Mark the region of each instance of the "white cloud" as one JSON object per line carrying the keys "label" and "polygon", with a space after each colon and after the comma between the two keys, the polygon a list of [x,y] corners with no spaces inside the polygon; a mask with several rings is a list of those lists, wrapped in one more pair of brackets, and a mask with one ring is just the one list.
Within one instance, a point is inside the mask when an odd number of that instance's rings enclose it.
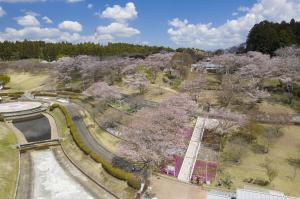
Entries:
{"label": "white cloud", "polygon": [[53,22],[49,17],[45,16],[42,18],[44,22],[49,24],[53,23]]}
{"label": "white cloud", "polygon": [[222,25],[214,27],[211,23],[205,24],[201,23],[195,24],[189,23],[188,20],[181,20],[177,18],[170,20],[168,32],[171,40],[179,46],[185,46],[202,48],[207,49],[227,48],[244,42],[249,31],[253,26],[255,24],[263,20],[268,20],[276,22],[280,22],[283,20],[289,21],[292,17],[296,20],[300,20],[300,0],[258,0],[258,2],[251,7],[244,15],[232,20],[227,20],[227,22]]}
{"label": "white cloud", "polygon": [[99,26],[96,28],[96,32],[101,35],[110,35],[113,37],[130,37],[140,33],[140,31],[134,28],[130,27],[126,24],[122,23],[114,22],[106,26]]}
{"label": "white cloud", "polygon": [[87,8],[92,9],[93,7],[93,3],[92,5],[91,3],[87,5]]}
{"label": "white cloud", "polygon": [[237,16],[239,14],[237,12],[233,12],[232,15],[233,16]]}
{"label": "white cloud", "polygon": [[64,21],[57,26],[61,29],[72,31],[75,32],[81,32],[82,30],[82,26],[79,22],[75,21]]}
{"label": "white cloud", "polygon": [[[98,26],[95,30],[95,32],[89,35],[82,35],[78,32],[82,32],[82,26],[79,22],[75,21],[64,21],[59,24],[57,28],[45,28],[39,27],[39,23],[35,16],[31,15],[27,15],[16,19],[20,25],[25,26],[20,29],[11,28],[7,28],[2,32],[0,32],[0,41],[6,40],[10,40],[12,41],[28,39],[29,40],[42,40],[52,42],[65,41],[75,43],[83,42],[104,43],[110,41],[119,41],[120,38],[127,38],[135,35],[140,34],[140,31],[128,25],[127,20],[135,18],[137,14],[133,3],[127,3],[125,7],[118,11],[119,15],[114,17],[110,17],[111,11],[106,12],[106,18],[110,18],[116,21],[104,26]],[[46,23],[52,23],[52,21],[49,17],[45,16],[41,19]],[[116,6],[111,7],[116,9]],[[31,23],[27,22],[31,20]]]}
{"label": "white cloud", "polygon": [[6,13],[6,12],[0,5],[0,17],[3,17]]}
{"label": "white cloud", "polygon": [[40,40],[38,39],[48,40],[52,38],[58,37],[60,36],[60,32],[58,29],[54,28],[50,28],[30,27],[25,27],[23,28],[18,30],[13,28],[6,28],[5,31],[0,33],[0,36],[1,40],[16,40],[31,39]]}
{"label": "white cloud", "polygon": [[250,11],[250,8],[245,6],[240,6],[238,9],[238,11],[242,12],[246,12]]}
{"label": "white cloud", "polygon": [[90,42],[97,43],[104,42],[113,41],[113,39],[111,35],[100,35],[96,33],[95,34],[84,36],[86,35],[81,35],[77,33],[72,33],[59,30],[61,29],[55,28],[51,28],[31,27],[25,27],[21,29],[10,28],[6,28],[4,32],[0,32],[0,41],[8,40],[12,41],[25,40],[23,39],[32,40],[41,40],[49,42],[54,42],[65,41],[75,43],[86,42]]}
{"label": "white cloud", "polygon": [[24,13],[26,14],[24,15],[30,15],[35,17],[40,16],[40,14],[35,12],[31,10],[26,10],[22,9],[21,11]]}
{"label": "white cloud", "polygon": [[104,18],[108,18],[119,22],[123,22],[129,20],[134,19],[136,18],[138,13],[136,10],[134,3],[130,2],[128,2],[125,7],[121,7],[120,5],[115,5],[112,7],[108,7],[100,14],[101,13],[96,14]]}
{"label": "white cloud", "polygon": [[39,26],[40,24],[40,23],[36,17],[31,15],[26,15],[24,16],[15,18],[15,19],[19,25],[24,26],[31,26],[31,27],[35,26]]}
{"label": "white cloud", "polygon": [[84,1],[86,0],[66,0],[67,3],[75,3]]}

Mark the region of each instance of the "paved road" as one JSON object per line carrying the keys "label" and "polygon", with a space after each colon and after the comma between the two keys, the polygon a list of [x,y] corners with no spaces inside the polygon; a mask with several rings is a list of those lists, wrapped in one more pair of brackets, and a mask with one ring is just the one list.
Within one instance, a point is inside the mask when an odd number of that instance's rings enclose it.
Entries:
{"label": "paved road", "polygon": [[84,122],[82,117],[80,113],[81,108],[78,105],[71,103],[67,105],[66,106],[66,107],[70,114],[81,138],[83,142],[99,155],[106,160],[110,161],[113,165],[116,165],[127,171],[132,171],[133,165],[117,156],[109,151],[104,147],[97,142],[94,138],[89,131],[89,130]]}

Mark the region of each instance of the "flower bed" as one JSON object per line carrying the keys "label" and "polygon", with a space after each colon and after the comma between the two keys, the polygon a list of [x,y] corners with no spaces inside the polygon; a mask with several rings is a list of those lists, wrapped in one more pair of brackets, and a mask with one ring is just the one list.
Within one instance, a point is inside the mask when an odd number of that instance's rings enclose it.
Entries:
{"label": "flower bed", "polygon": [[207,166],[207,181],[213,181],[215,178],[218,164],[215,162],[208,162],[201,160],[197,160],[195,164],[194,169],[192,176],[192,179],[194,182],[196,178],[197,183],[200,181],[205,182],[206,174],[206,164]]}

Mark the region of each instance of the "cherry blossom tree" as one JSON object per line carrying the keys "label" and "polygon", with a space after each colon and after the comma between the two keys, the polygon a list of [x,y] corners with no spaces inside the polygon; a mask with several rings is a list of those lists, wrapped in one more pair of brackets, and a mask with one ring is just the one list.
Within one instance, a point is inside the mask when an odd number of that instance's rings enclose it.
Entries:
{"label": "cherry blossom tree", "polygon": [[246,65],[248,64],[250,60],[248,56],[243,55],[239,55],[227,53],[228,54],[224,54],[217,56],[215,56],[211,58],[212,62],[216,64],[221,65],[220,69],[219,69],[221,73],[226,74],[230,74],[234,73],[237,69],[244,65]]}
{"label": "cherry blossom tree", "polygon": [[92,96],[101,98],[105,100],[106,101],[113,101],[121,98],[121,94],[120,93],[115,87],[111,86],[110,86],[105,82],[97,82],[93,84],[90,87],[84,91],[84,94],[88,96]]}
{"label": "cherry blossom tree", "polygon": [[231,132],[235,126],[243,126],[247,121],[247,120],[246,116],[241,114],[242,113],[233,112],[229,110],[224,108],[219,108],[221,109],[212,109],[208,114],[208,116],[215,118],[219,119],[218,120],[217,124],[214,129],[214,132],[220,135],[224,136]]}
{"label": "cherry blossom tree", "polygon": [[188,95],[182,94],[176,94],[178,95],[173,95],[162,100],[159,107],[168,107],[168,108],[181,110],[186,114],[190,116],[192,116],[196,114],[198,110],[198,108],[197,104],[193,101],[191,99]]}
{"label": "cherry blossom tree", "polygon": [[144,108],[139,111],[129,125],[122,130],[122,138],[127,142],[122,142],[119,146],[120,152],[123,156],[133,161],[138,162],[145,166],[147,168],[154,169],[158,167],[164,160],[169,158],[173,155],[183,150],[185,145],[184,142],[184,129],[186,129],[190,119],[189,115],[197,109],[197,105],[186,95],[180,96],[173,96],[166,99],[161,102],[158,107],[150,108]]}
{"label": "cherry blossom tree", "polygon": [[239,91],[240,93],[241,87],[240,80],[241,80],[239,76],[237,75],[224,75],[222,79],[221,87],[221,91],[218,94],[219,100],[222,106],[227,107],[231,102],[234,98]]}
{"label": "cherry blossom tree", "polygon": [[205,76],[202,74],[197,74],[197,76],[193,79],[189,80],[185,80],[181,85],[180,87],[182,91],[189,93],[190,96],[196,101],[198,101],[198,97],[199,97],[201,91],[203,90],[207,83]]}
{"label": "cherry blossom tree", "polygon": [[144,74],[135,74],[131,75],[127,75],[126,78],[123,79],[123,81],[129,85],[131,87],[135,89],[138,89],[140,94],[143,94],[147,89],[149,85],[149,81],[148,80]]}

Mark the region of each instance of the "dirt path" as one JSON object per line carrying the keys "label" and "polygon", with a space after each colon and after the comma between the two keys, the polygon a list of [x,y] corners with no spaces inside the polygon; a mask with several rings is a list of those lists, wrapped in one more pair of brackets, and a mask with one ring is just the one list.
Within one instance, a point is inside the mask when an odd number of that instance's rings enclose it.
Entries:
{"label": "dirt path", "polygon": [[206,197],[206,191],[202,190],[201,187],[181,182],[175,179],[169,178],[171,177],[158,176],[154,176],[150,179],[151,181],[151,187],[152,191],[150,192],[154,193],[156,198],[161,199],[205,199]]}

